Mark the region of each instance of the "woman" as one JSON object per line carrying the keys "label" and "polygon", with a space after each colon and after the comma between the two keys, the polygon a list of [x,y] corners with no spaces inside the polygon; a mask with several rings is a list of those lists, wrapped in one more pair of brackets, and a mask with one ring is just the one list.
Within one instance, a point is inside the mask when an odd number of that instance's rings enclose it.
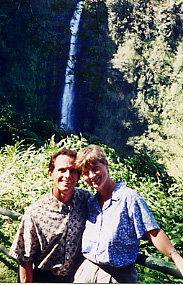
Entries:
{"label": "woman", "polygon": [[123,181],[118,182],[114,182],[110,177],[108,169],[108,163],[101,148],[96,145],[91,145],[80,150],[77,155],[76,166],[82,173],[84,180],[98,192],[88,200],[88,218],[82,240],[82,251],[85,258],[86,258],[78,270],[75,276],[75,283],[137,283],[137,273],[135,268],[135,264],[139,248],[140,239],[147,238],[154,244],[154,246],[164,254],[172,259],[183,275],[183,259],[173,246],[164,232],[160,229],[151,212],[148,206],[140,194],[126,186]]}

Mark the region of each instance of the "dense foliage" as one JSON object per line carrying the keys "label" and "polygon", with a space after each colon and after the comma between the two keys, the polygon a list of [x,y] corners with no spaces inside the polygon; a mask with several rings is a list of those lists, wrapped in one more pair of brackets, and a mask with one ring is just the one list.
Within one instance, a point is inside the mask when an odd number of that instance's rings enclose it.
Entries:
{"label": "dense foliage", "polygon": [[59,127],[55,124],[51,118],[50,119],[46,116],[42,115],[38,115],[34,118],[32,120],[18,113],[13,109],[12,105],[7,104],[5,105],[2,104],[0,107],[0,147],[1,147],[7,144],[13,144],[18,141],[24,140],[25,144],[28,145],[34,144],[35,146],[39,147],[53,135],[55,136],[55,141],[60,140],[60,138],[65,136],[71,132]]}
{"label": "dense foliage", "polygon": [[[76,135],[70,135],[56,143],[53,136],[48,143],[39,148],[34,147],[36,146],[25,147],[25,141],[19,142],[11,146],[7,145],[0,150],[0,207],[23,214],[27,207],[51,189],[52,183],[47,174],[48,163],[53,152],[62,147],[70,148],[77,151],[81,148],[91,143],[100,144],[104,150],[109,163],[109,170],[112,177],[115,181],[122,179],[131,187],[142,194],[149,205],[157,221],[161,227],[168,235],[175,247],[183,254],[183,237],[183,231],[182,224],[183,220],[182,209],[182,185],[169,176],[162,165],[159,164],[142,151],[136,151],[135,156],[129,157],[123,153],[119,155],[115,150],[101,143],[97,137],[89,136],[86,138],[81,136],[80,138]],[[181,281],[171,277],[137,265],[139,274],[139,283],[180,283]],[[0,216],[1,227],[0,232],[0,239],[2,244],[9,248],[17,228],[19,222],[13,222],[5,216]],[[155,257],[166,259],[153,247],[144,241],[141,244],[141,252],[151,255]],[[84,181],[80,178],[78,185],[79,187],[88,188]]]}
{"label": "dense foliage", "polygon": [[[183,34],[182,17],[183,1],[160,1],[154,0],[140,1],[142,0],[132,1],[119,0],[113,1],[108,0],[110,20],[111,34],[118,46],[118,50],[112,62],[113,66],[118,72],[118,78],[114,77],[121,89],[121,93],[127,98],[122,101],[131,100],[134,113],[136,109],[137,117],[144,127],[141,133],[134,130],[134,120],[130,121],[130,117],[122,118],[127,130],[131,128],[126,142],[129,145],[145,149],[165,163],[171,174],[182,177],[182,134],[182,125],[183,119],[182,106],[183,102],[182,81],[183,52],[182,47]],[[123,88],[124,84],[119,85],[122,78],[126,79],[127,83],[133,86],[134,94],[129,97],[129,91],[125,92]]]}

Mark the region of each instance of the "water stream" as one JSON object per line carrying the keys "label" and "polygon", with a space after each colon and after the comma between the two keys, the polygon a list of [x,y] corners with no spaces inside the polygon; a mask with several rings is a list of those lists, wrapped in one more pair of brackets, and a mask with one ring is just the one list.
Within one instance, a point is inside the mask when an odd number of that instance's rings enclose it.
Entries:
{"label": "water stream", "polygon": [[77,40],[77,34],[79,27],[83,5],[84,1],[79,1],[76,7],[76,9],[72,18],[70,22],[71,37],[70,42],[69,59],[68,59],[66,71],[65,76],[65,84],[62,98],[61,117],[61,125],[64,125],[68,130],[68,128],[73,129],[73,113],[74,91],[74,85],[75,81],[74,76],[74,68],[76,60],[77,48],[76,44]]}

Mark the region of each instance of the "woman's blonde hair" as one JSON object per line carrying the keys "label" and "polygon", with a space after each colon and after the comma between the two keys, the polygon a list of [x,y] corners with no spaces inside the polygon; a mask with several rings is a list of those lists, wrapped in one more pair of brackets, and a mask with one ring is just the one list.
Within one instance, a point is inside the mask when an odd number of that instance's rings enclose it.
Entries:
{"label": "woman's blonde hair", "polygon": [[106,162],[106,159],[103,151],[101,147],[97,145],[89,145],[89,146],[82,148],[77,154],[76,160],[75,163],[77,169],[81,171],[85,168],[88,167],[95,165],[98,162],[103,163],[105,166]]}

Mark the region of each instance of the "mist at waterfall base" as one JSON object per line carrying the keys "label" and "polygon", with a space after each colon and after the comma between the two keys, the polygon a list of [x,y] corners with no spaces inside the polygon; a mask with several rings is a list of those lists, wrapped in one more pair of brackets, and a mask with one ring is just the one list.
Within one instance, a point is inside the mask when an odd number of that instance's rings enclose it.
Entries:
{"label": "mist at waterfall base", "polygon": [[70,23],[71,36],[70,41],[69,58],[67,64],[65,76],[65,82],[61,106],[61,126],[63,126],[67,129],[75,130],[74,129],[74,107],[75,91],[74,87],[75,83],[75,77],[74,70],[76,62],[77,50],[77,40],[78,38],[77,33],[78,33],[81,16],[84,1],[79,1],[76,7],[76,9]]}

